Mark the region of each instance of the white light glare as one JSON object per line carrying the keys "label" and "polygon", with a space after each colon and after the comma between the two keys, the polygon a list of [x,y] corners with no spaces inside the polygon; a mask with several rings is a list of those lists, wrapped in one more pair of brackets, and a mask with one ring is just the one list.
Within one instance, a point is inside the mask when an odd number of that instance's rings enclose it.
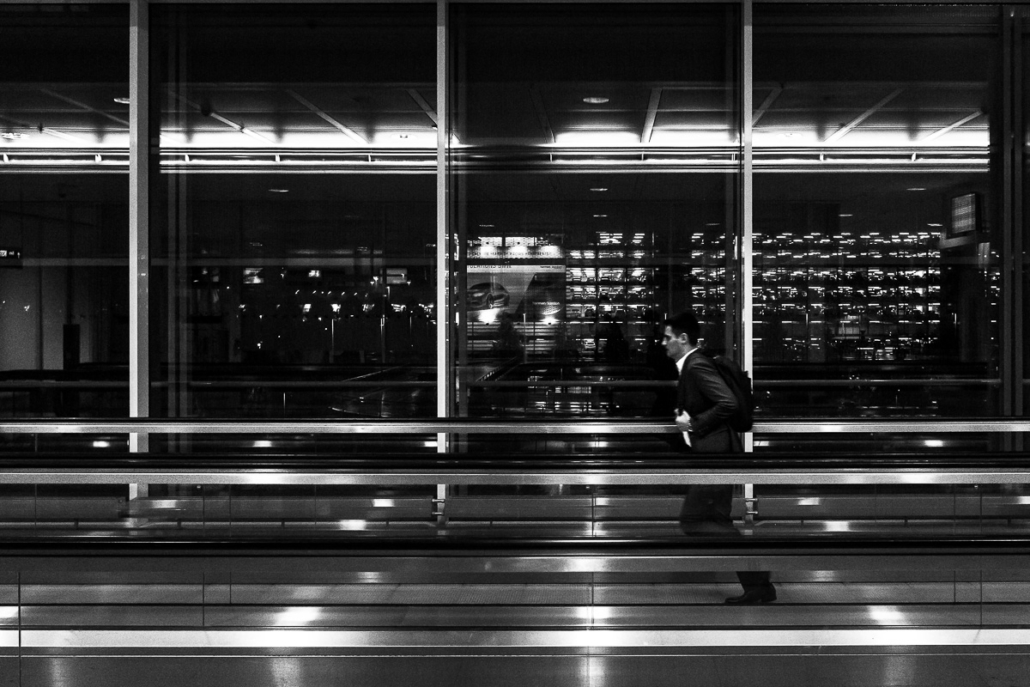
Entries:
{"label": "white light glare", "polygon": [[605,147],[635,146],[640,144],[640,134],[636,132],[626,131],[581,130],[556,134],[555,139],[555,145],[562,146]]}
{"label": "white light glare", "polygon": [[275,625],[280,626],[293,626],[309,624],[318,619],[321,615],[321,609],[316,607],[294,607],[277,614],[275,621]]}

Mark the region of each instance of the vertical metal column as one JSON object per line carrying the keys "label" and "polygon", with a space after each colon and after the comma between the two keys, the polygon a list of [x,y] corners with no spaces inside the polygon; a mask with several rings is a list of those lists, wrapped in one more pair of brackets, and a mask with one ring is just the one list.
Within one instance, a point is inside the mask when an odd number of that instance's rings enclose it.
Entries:
{"label": "vertical metal column", "polygon": [[[1013,200],[1011,212],[1011,240],[1006,247],[1010,252],[1011,276],[1011,291],[1003,291],[1004,296],[1011,302],[1007,314],[1011,320],[1012,346],[1012,378],[1014,384],[1012,414],[1017,417],[1023,417],[1026,411],[1025,396],[1028,390],[1025,384],[1026,371],[1025,358],[1026,307],[1024,295],[1026,236],[1024,198],[1025,133],[1023,47],[1023,34],[1022,19],[1017,10],[1010,11],[1012,28],[1011,67],[1012,77],[1005,89],[1011,92],[1012,132],[1013,137],[1011,171],[1012,179],[1008,187]],[[1024,439],[1022,433],[1016,433],[1013,438],[1013,449],[1019,451],[1024,450]]]}
{"label": "vertical metal column", "polygon": [[[753,241],[753,14],[753,0],[743,0],[741,7],[741,127],[742,158],[741,181],[741,241],[740,245],[741,275],[742,369],[753,374],[754,366],[753,268],[754,264],[752,251]],[[752,526],[757,509],[753,484],[744,484],[745,526]],[[754,434],[749,432],[744,435],[744,450],[749,453],[754,451]]]}
{"label": "vertical metal column", "polygon": [[[129,298],[130,308],[129,347],[130,417],[146,418],[150,415],[149,400],[150,375],[149,356],[149,184],[150,180],[149,61],[149,10],[147,0],[132,0],[130,7],[130,77],[129,206]],[[130,452],[147,452],[149,448],[149,436],[145,433],[130,433]]]}
{"label": "vertical metal column", "polygon": [[[448,6],[447,0],[438,0],[436,30],[437,166],[436,204],[437,214],[436,249],[437,275],[436,291],[437,303],[437,417],[448,418],[452,412],[455,390],[454,358],[452,354],[452,336],[453,322],[450,223],[450,201],[448,191],[449,102]],[[446,524],[445,503],[448,485],[437,485],[435,516],[439,525]],[[451,438],[448,433],[437,433],[437,451],[441,453],[449,451]]]}

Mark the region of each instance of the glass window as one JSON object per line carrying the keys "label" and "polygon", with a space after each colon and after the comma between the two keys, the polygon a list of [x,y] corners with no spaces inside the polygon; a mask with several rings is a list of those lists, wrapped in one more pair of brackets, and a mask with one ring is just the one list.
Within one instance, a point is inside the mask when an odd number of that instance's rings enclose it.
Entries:
{"label": "glass window", "polygon": [[[0,61],[4,65],[0,88],[0,340],[0,417],[125,417],[128,413],[128,95],[128,6],[84,5],[6,5],[0,6]],[[6,445],[24,448],[22,440],[37,448],[56,440],[15,435],[5,438]],[[76,437],[75,445],[91,446],[92,439]]]}
{"label": "glass window", "polygon": [[155,64],[161,104],[161,174],[153,216],[155,264],[152,315],[160,372],[154,388],[155,415],[178,417],[422,417],[435,415],[435,176],[436,164],[435,5],[299,5],[155,7]]}
{"label": "glass window", "polygon": [[702,5],[564,5],[456,5],[453,20],[455,50],[452,179],[460,257],[458,365],[468,393],[459,399],[459,413],[479,417],[640,417],[673,412],[666,402],[674,387],[675,368],[660,345],[662,319],[691,307],[705,323],[710,345],[730,349],[738,343],[736,260],[731,249],[738,221],[737,13],[734,7]]}
{"label": "glass window", "polygon": [[1001,245],[999,134],[1000,111],[997,10],[987,8],[837,6],[762,6],[755,8],[754,93],[755,196],[754,201],[754,328],[755,376],[761,410],[772,417],[837,416],[941,417],[994,415],[1000,410],[999,347],[1002,298],[999,268]]}

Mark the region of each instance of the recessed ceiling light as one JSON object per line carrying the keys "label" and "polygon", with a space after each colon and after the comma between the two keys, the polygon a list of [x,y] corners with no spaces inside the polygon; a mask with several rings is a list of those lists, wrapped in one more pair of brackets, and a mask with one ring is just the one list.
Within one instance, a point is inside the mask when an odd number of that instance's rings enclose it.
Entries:
{"label": "recessed ceiling light", "polygon": [[598,193],[603,192],[607,192],[609,188],[603,187],[594,187],[589,189],[591,190],[589,191]]}
{"label": "recessed ceiling light", "polygon": [[589,104],[603,104],[607,103],[611,100],[606,97],[594,96],[583,98],[583,102]]}
{"label": "recessed ceiling light", "polygon": [[15,140],[24,139],[28,137],[28,135],[23,133],[15,132],[4,132],[0,134],[0,138],[7,140]]}
{"label": "recessed ceiling light", "polygon": [[130,104],[131,102],[130,98],[126,97],[117,97],[113,99],[114,102],[119,104],[126,105]]}

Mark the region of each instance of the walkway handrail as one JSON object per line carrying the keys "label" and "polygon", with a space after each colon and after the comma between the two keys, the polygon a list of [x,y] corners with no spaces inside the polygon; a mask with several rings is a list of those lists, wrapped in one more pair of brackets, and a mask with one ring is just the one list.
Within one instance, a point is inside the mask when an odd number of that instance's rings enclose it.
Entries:
{"label": "walkway handrail", "polygon": [[[398,419],[163,419],[150,418],[72,419],[34,418],[0,420],[0,434],[124,434],[135,433],[158,434],[403,434],[670,434],[680,431],[669,421],[648,419],[585,419],[567,418],[552,420],[448,419],[426,418]],[[755,422],[754,434],[867,433],[997,433],[1030,432],[1030,418],[941,418],[937,419],[849,418],[810,418],[806,419],[768,419]]]}

